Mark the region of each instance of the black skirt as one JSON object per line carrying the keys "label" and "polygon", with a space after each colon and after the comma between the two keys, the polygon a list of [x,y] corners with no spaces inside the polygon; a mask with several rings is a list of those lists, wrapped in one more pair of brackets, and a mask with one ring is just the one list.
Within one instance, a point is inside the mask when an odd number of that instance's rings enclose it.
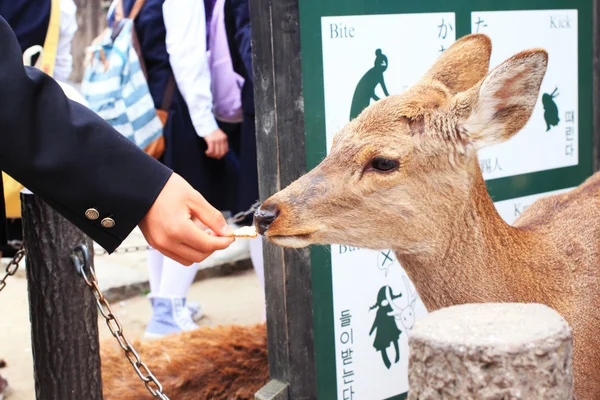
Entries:
{"label": "black skirt", "polygon": [[[165,165],[181,176],[206,198],[209,203],[219,210],[232,210],[235,206],[235,199],[232,195],[237,185],[236,174],[236,166],[232,164],[228,157],[218,160],[206,156],[207,145],[205,140],[197,135],[191,120],[187,106],[179,93],[175,92],[168,119],[164,129],[165,145],[165,152],[161,160]],[[220,124],[222,130],[229,129]]]}

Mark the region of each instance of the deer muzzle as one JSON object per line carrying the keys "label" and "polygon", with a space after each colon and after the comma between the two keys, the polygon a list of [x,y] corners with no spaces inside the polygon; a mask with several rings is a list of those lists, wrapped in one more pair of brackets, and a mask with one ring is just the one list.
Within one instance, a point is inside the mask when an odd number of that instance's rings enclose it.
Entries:
{"label": "deer muzzle", "polygon": [[255,212],[254,217],[254,223],[256,227],[259,234],[264,235],[268,229],[278,216],[280,211],[276,205],[266,204],[268,205],[264,205]]}

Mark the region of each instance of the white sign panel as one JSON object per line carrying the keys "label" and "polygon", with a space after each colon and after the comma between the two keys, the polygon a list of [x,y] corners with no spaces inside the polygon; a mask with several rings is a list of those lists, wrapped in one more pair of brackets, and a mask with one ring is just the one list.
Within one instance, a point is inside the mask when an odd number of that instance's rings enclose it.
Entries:
{"label": "white sign panel", "polygon": [[381,400],[406,392],[408,388],[408,349],[407,332],[412,326],[416,318],[426,315],[427,311],[419,299],[414,287],[390,250],[376,251],[336,245],[331,247],[336,345],[336,360],[338,399],[350,399]]}
{"label": "white sign panel", "polygon": [[442,50],[449,47],[456,39],[454,13],[433,13],[431,14],[398,14],[363,16],[325,17],[321,18],[322,30],[323,62],[326,121],[327,149],[331,148],[332,136],[354,116],[371,103],[390,94],[398,94],[417,82],[441,54]]}
{"label": "white sign panel", "polygon": [[578,47],[577,10],[538,10],[534,11],[513,11],[471,12],[472,33],[484,33],[492,39],[491,69],[521,51],[534,48],[544,48],[549,54],[548,69],[541,86],[539,100],[530,119],[524,128],[508,141],[480,151],[479,155],[481,168],[485,179],[493,179],[578,165]]}
{"label": "white sign panel", "polygon": [[[374,251],[343,246],[332,246],[332,274],[334,303],[338,399],[382,400],[408,391],[408,350],[407,333],[416,318],[426,315],[426,310],[405,272],[389,250]],[[327,148],[330,149],[334,134],[368,105],[380,98],[399,93],[416,83],[444,50],[455,41],[455,18],[453,13],[434,13],[430,14],[409,14],[333,17],[322,17],[323,68],[324,72]]]}

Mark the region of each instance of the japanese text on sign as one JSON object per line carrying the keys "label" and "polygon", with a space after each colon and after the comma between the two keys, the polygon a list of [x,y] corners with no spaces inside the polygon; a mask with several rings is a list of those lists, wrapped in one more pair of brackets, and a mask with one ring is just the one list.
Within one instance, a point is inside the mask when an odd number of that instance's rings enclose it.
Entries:
{"label": "japanese text on sign", "polygon": [[453,24],[446,22],[444,18],[442,18],[441,23],[437,26],[438,30],[438,39],[440,39],[440,53],[447,49],[453,41],[453,36],[448,36],[449,33],[453,31]]}

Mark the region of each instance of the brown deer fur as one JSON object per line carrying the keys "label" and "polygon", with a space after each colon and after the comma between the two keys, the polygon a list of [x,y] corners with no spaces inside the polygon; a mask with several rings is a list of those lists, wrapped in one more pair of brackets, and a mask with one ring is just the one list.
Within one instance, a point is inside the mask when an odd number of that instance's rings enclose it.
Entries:
{"label": "brown deer fur", "polygon": [[[546,70],[548,54],[540,48],[519,53],[488,73],[491,43],[485,35],[470,35],[459,40],[445,52],[419,83],[402,94],[388,97],[373,104],[336,134],[330,154],[313,170],[267,200],[256,214],[256,226],[274,243],[289,247],[302,247],[312,244],[343,244],[374,249],[391,248],[415,285],[428,310],[464,303],[485,302],[540,302],[554,308],[566,318],[574,331],[574,357],[575,391],[579,400],[600,400],[600,175],[596,174],[571,192],[539,200],[525,211],[512,227],[506,224],[498,214],[485,186],[476,153],[482,146],[502,142],[518,132],[527,122],[538,99],[539,88]],[[375,156],[398,161],[400,166],[386,173],[376,170],[373,163]],[[277,216],[261,227],[261,215]]]}
{"label": "brown deer fur", "polygon": [[[207,327],[142,343],[135,342],[134,346],[140,356],[163,386],[165,394],[172,400],[253,400],[256,392],[267,383],[269,377],[267,355],[266,326],[263,324],[252,326],[231,326]],[[134,400],[153,399],[127,360],[115,340],[111,338],[101,343],[101,351],[103,394],[105,400]]]}

